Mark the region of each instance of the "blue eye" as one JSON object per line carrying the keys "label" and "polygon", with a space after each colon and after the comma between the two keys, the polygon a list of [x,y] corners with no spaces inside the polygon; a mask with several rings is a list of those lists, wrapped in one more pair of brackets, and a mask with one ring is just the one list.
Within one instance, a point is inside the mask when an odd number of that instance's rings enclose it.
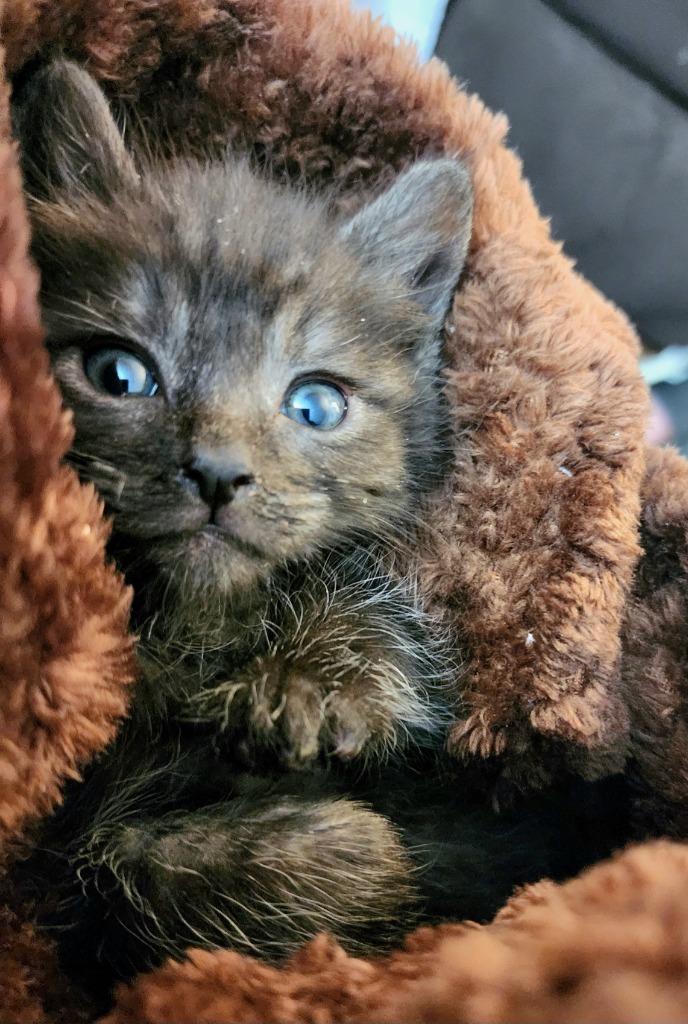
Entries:
{"label": "blue eye", "polygon": [[286,394],[282,410],[285,415],[298,423],[320,430],[329,430],[339,425],[347,414],[347,400],[342,390],[334,384],[318,381],[310,381],[298,384],[290,389]]}
{"label": "blue eye", "polygon": [[86,357],[84,366],[87,377],[98,390],[116,397],[134,396],[139,397],[150,397],[158,391],[158,384],[152,372],[141,359],[126,350],[114,348],[102,348],[90,353]]}

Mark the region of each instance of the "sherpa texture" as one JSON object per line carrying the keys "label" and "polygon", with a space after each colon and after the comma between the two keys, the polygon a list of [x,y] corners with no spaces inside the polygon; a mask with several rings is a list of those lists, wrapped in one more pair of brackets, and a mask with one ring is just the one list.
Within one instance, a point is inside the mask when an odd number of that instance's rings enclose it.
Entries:
{"label": "sherpa texture", "polygon": [[[475,179],[475,223],[468,264],[447,325],[447,387],[455,430],[455,462],[442,493],[430,500],[417,558],[428,598],[442,611],[465,651],[464,689],[468,711],[449,736],[455,754],[520,787],[537,786],[565,766],[591,778],[624,768],[634,781],[637,828],[685,839],[688,826],[687,656],[688,464],[673,452],[644,451],[646,396],[637,368],[637,339],[625,318],[574,272],[534,204],[517,159],[503,144],[507,124],[461,90],[438,61],[419,68],[413,51],[365,14],[350,14],[346,0],[4,0],[0,0],[0,33],[8,68],[0,96],[0,835],[8,842],[57,803],[62,782],[107,743],[124,713],[133,671],[132,644],[126,633],[128,594],[103,557],[106,533],[97,499],[60,463],[71,437],[42,347],[34,272],[27,258],[28,232],[8,117],[9,83],[32,62],[58,51],[87,64],[114,100],[134,111],[129,123],[179,152],[217,150],[230,141],[285,173],[339,188],[342,201],[354,206],[420,154],[461,153]],[[638,1019],[686,1017],[687,852],[666,844],[630,853],[561,889],[539,886],[516,899],[492,926],[419,932],[400,955],[373,963],[350,960],[323,938],[308,946],[282,974],[230,953],[195,955],[189,965],[165,968],[121,995],[113,1021],[253,1021]],[[45,939],[31,931],[29,908],[8,908],[0,920],[0,1020],[72,1020],[80,1009],[65,996]]]}

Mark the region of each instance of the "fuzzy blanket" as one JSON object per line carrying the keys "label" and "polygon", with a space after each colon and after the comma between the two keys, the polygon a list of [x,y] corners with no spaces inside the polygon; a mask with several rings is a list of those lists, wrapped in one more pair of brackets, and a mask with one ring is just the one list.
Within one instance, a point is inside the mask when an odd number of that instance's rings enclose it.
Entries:
{"label": "fuzzy blanket", "polygon": [[[133,123],[180,152],[201,152],[231,144],[269,162],[276,172],[301,173],[318,186],[336,185],[352,205],[420,154],[461,154],[474,177],[475,221],[468,265],[447,324],[447,389],[453,412],[456,456],[444,489],[429,502],[418,556],[424,586],[467,652],[463,688],[468,711],[449,734],[452,752],[476,765],[486,785],[538,786],[564,768],[591,779],[624,770],[632,782],[636,834],[683,839],[688,831],[687,667],[688,663],[688,463],[672,451],[645,450],[646,393],[637,371],[637,340],[627,320],[575,273],[534,204],[517,159],[504,145],[506,123],[461,91],[438,61],[419,67],[413,51],[341,0],[0,0],[0,39],[4,48],[0,117],[0,831],[6,862],[19,838],[58,803],[62,783],[110,740],[125,712],[134,671],[133,643],[126,633],[129,595],[103,555],[107,531],[97,499],[61,461],[72,437],[42,347],[34,270],[27,256],[28,231],[8,112],[11,83],[37,60],[57,51],[85,63],[113,98],[137,112]],[[123,989],[108,1022],[333,1021],[686,1020],[688,1012],[688,849],[667,839],[630,850],[560,888],[545,882],[516,895],[490,926],[456,925],[414,933],[400,953],[373,961],[352,960],[323,935],[279,971],[231,952],[195,953]],[[25,1022],[86,1020],[90,1014],[60,975],[49,943],[5,886],[0,911],[0,1020]]]}

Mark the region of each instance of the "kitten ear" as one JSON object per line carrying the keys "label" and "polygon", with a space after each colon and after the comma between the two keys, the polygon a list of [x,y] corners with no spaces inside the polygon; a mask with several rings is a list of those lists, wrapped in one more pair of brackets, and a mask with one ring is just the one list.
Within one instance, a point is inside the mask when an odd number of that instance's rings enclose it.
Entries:
{"label": "kitten ear", "polygon": [[58,59],[38,71],[23,88],[13,106],[13,125],[20,144],[23,170],[27,187],[32,194],[44,198],[59,191],[70,195],[92,193],[105,198],[126,182],[136,182],[137,174],[103,92],[92,76],[78,65],[70,61]]}
{"label": "kitten ear", "polygon": [[401,279],[408,287],[410,296],[440,325],[462,270],[471,233],[473,198],[471,179],[464,165],[456,159],[421,160],[399,176],[393,185],[379,197],[361,209],[343,228],[343,234],[355,247],[358,257],[366,264]]}

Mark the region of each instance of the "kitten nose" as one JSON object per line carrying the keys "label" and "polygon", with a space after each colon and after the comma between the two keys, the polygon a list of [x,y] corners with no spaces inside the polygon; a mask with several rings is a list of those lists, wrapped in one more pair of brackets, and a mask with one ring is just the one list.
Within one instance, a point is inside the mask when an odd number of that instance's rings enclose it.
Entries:
{"label": "kitten nose", "polygon": [[241,489],[248,487],[254,482],[254,476],[241,460],[223,452],[206,452],[196,456],[186,469],[186,475],[198,485],[201,497],[213,510],[230,503]]}

